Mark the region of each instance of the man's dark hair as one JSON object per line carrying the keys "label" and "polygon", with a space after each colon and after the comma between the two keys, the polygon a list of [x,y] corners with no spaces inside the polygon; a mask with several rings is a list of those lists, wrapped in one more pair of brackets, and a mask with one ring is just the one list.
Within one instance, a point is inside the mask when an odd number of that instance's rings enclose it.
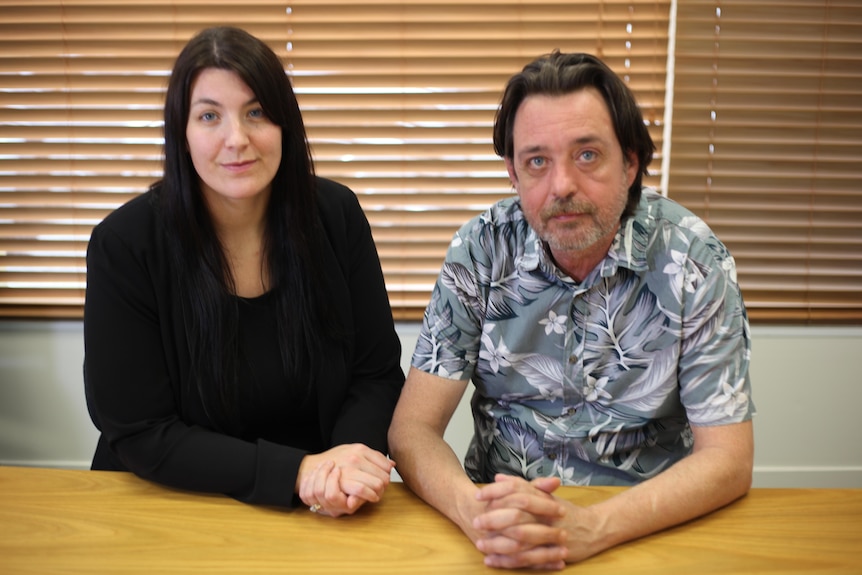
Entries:
{"label": "man's dark hair", "polygon": [[516,114],[524,99],[532,95],[560,96],[590,87],[597,89],[607,105],[616,137],[626,159],[633,152],[637,158],[638,166],[636,176],[628,191],[628,199],[623,218],[633,214],[640,200],[643,176],[648,174],[648,166],[652,159],[655,147],[635,98],[622,79],[598,58],[590,54],[578,53],[567,54],[554,51],[535,60],[523,68],[521,72],[511,77],[506,86],[496,117],[493,132],[494,151],[501,157],[513,160],[514,148],[512,133]]}

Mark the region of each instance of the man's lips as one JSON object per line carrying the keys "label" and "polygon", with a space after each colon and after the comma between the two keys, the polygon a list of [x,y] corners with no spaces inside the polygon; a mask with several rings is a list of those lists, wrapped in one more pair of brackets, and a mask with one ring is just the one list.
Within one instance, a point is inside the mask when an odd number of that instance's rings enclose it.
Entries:
{"label": "man's lips", "polygon": [[585,212],[563,212],[561,213],[554,213],[549,215],[547,219],[552,220],[563,222],[569,222],[577,220],[586,216],[588,214]]}

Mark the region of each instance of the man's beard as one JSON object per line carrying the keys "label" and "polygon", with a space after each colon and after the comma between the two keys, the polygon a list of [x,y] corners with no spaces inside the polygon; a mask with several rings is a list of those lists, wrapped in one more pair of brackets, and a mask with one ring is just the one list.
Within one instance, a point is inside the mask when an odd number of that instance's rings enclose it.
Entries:
{"label": "man's beard", "polygon": [[[537,222],[528,220],[539,236],[553,251],[580,251],[594,245],[610,233],[615,232],[619,224],[619,213],[615,217],[599,213],[595,206],[590,203],[567,199],[561,200],[539,212]],[[578,213],[578,221],[566,224],[557,223],[551,228],[548,224],[549,220],[555,216]]]}

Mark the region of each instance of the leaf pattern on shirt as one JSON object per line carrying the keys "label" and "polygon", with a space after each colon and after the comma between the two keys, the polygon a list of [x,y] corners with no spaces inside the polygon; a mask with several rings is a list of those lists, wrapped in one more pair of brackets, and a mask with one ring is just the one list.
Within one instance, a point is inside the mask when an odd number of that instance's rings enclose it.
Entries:
{"label": "leaf pattern on shirt", "polygon": [[703,222],[681,206],[646,190],[634,218],[624,221],[606,258],[579,284],[558,270],[525,220],[516,198],[503,200],[461,228],[453,240],[427,312],[412,365],[427,372],[456,379],[472,379],[476,392],[472,401],[476,433],[465,459],[465,469],[474,481],[491,481],[496,471],[532,478],[539,474],[559,476],[566,484],[631,484],[657,474],[689,453],[693,444],[689,424],[714,425],[745,420],[753,415],[747,366],[750,360],[750,331],[738,287],[733,257]]}
{"label": "leaf pattern on shirt", "polygon": [[523,248],[516,240],[512,229],[504,230],[498,239],[490,233],[491,229],[485,226],[480,232],[477,241],[481,255],[491,254],[490,258],[477,257],[473,259],[475,270],[475,281],[487,295],[487,307],[484,318],[489,321],[497,321],[517,317],[517,310],[536,301],[534,296],[546,290],[546,282],[529,274],[523,274],[517,264]]}
{"label": "leaf pattern on shirt", "polygon": [[439,294],[435,292],[432,296],[432,303],[439,306],[432,325],[433,329],[422,331],[417,340],[417,344],[414,352],[413,365],[419,369],[431,373],[438,373],[441,377],[454,378],[459,378],[470,361],[466,352],[457,344],[461,339],[461,331],[453,324],[451,303],[447,302],[441,302]]}
{"label": "leaf pattern on shirt", "polygon": [[459,263],[447,262],[442,267],[439,279],[440,283],[449,289],[452,293],[457,294],[460,300],[471,308],[475,312],[477,317],[485,317],[485,301],[481,294],[478,290],[478,286],[474,279],[472,272],[468,267]]}
{"label": "leaf pattern on shirt", "polygon": [[521,400],[533,400],[540,399],[552,402],[562,397],[562,383],[563,377],[562,368],[559,362],[553,358],[539,354],[521,354],[512,363],[513,370],[523,376],[527,382],[538,393],[519,393],[515,392],[503,395],[504,400],[510,401]]}
{"label": "leaf pattern on shirt", "polygon": [[497,425],[490,455],[490,467],[495,473],[517,471],[520,477],[531,478],[537,477],[536,468],[542,465],[542,451],[538,436],[534,430],[513,417],[502,417],[497,421]]}

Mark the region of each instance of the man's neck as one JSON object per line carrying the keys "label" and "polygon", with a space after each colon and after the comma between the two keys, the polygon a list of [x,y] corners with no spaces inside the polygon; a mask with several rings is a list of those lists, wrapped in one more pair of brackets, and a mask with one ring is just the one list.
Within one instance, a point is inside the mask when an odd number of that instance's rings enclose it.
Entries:
{"label": "man's neck", "polygon": [[607,238],[583,249],[576,250],[555,251],[545,243],[545,248],[556,265],[571,278],[580,284],[606,256],[615,238],[616,232]]}

